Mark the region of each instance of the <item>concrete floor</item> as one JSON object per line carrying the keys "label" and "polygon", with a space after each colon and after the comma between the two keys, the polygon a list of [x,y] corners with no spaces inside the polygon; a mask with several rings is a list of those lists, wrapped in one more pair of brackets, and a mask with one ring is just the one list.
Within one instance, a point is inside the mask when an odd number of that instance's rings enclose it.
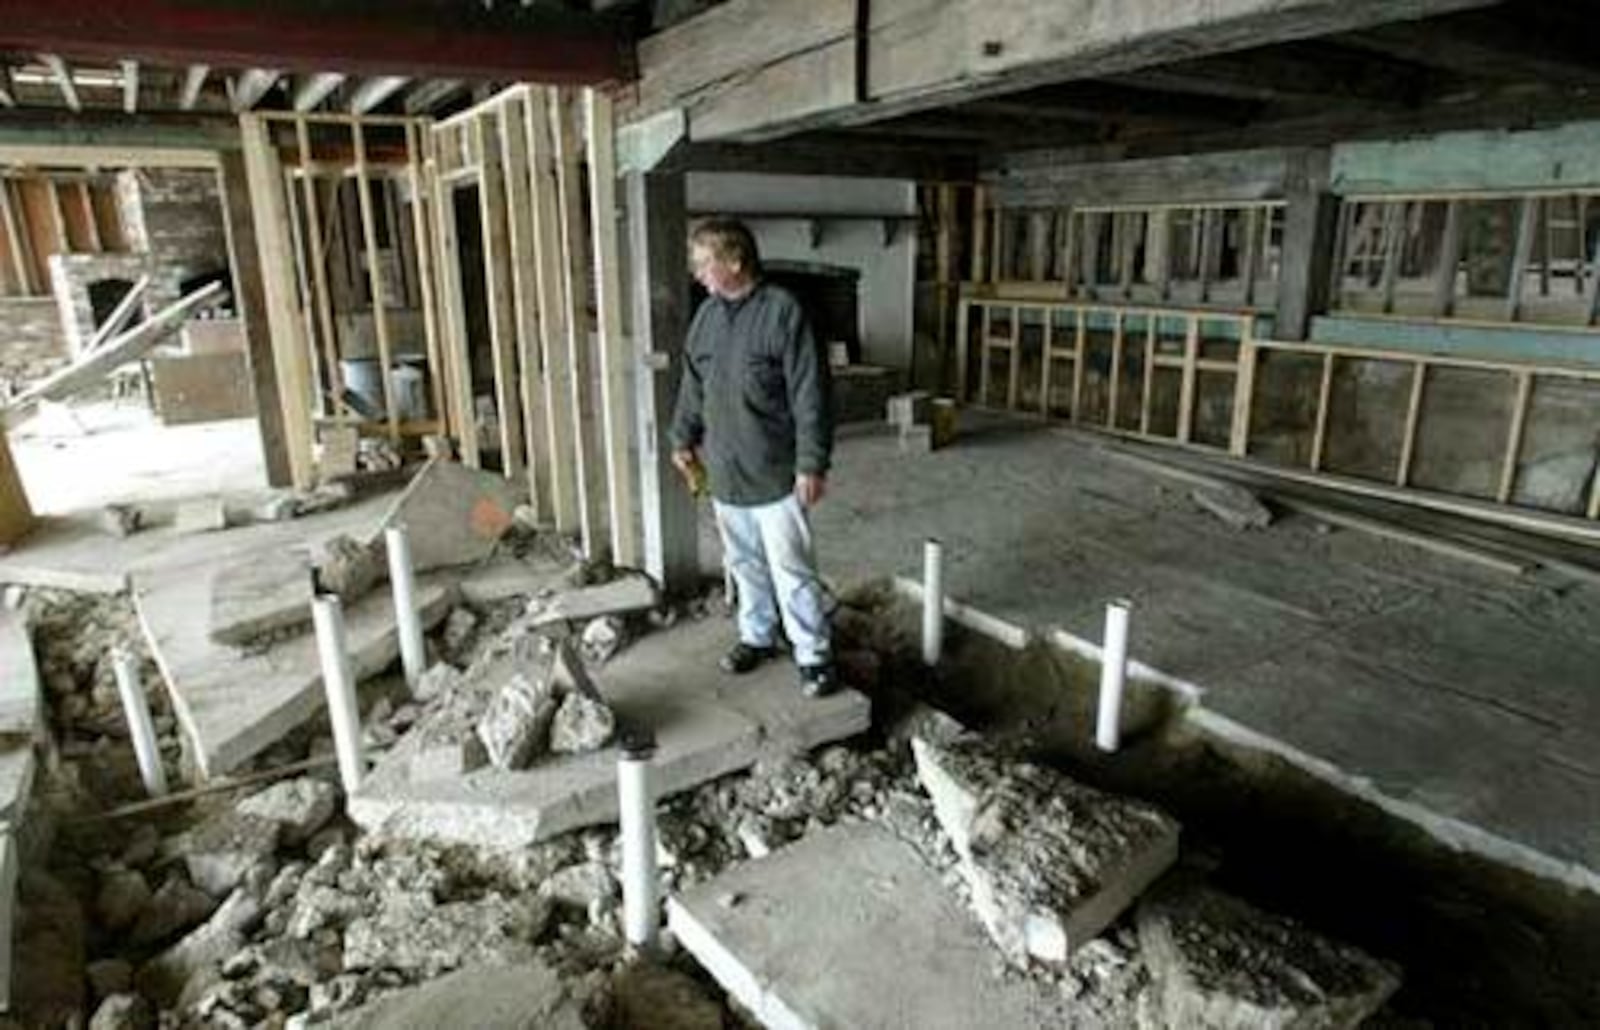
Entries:
{"label": "concrete floor", "polygon": [[1287,516],[1266,531],[1236,533],[1191,503],[1186,487],[1109,459],[1091,437],[970,415],[958,446],[930,455],[902,455],[894,438],[878,433],[845,435],[838,447],[830,497],[816,513],[816,532],[824,574],[840,584],[889,575],[919,576],[923,538],[944,541],[950,596],[1045,636],[1054,628],[1097,645],[1106,601],[1123,596],[1135,602],[1130,657],[1197,689],[1201,698],[1189,717],[1236,740],[1272,751],[1417,823],[1444,841],[1588,890],[1600,891],[1600,637],[1600,587],[1497,571],[1348,529],[1330,532],[1305,516]]}
{"label": "concrete floor", "polygon": [[42,412],[8,437],[31,505],[37,514],[60,514],[111,503],[144,503],[206,493],[229,493],[264,487],[266,480],[259,435],[254,419],[238,419],[179,426],[163,426],[144,405],[131,401],[96,401]]}

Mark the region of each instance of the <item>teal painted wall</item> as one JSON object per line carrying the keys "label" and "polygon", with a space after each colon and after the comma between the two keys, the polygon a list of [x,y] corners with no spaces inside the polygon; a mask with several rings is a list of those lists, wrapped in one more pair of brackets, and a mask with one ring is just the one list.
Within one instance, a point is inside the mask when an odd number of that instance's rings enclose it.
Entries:
{"label": "teal painted wall", "polygon": [[1600,367],[1600,334],[1527,327],[1495,328],[1433,323],[1369,319],[1345,316],[1323,316],[1313,319],[1311,335],[1313,342],[1417,353],[1502,360],[1540,362]]}
{"label": "teal painted wall", "polygon": [[1339,195],[1572,189],[1600,188],[1600,122],[1580,122],[1545,130],[1452,132],[1417,140],[1347,143],[1333,146],[1330,167],[1330,188]]}

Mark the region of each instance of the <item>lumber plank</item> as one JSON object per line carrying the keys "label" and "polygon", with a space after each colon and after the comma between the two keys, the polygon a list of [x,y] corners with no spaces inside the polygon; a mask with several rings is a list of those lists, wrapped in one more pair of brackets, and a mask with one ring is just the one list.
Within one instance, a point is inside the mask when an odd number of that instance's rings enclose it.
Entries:
{"label": "lumber plank", "polygon": [[552,520],[550,497],[550,454],[543,408],[543,370],[539,342],[539,317],[532,189],[533,183],[528,157],[527,90],[503,101],[498,122],[504,176],[512,279],[511,283],[517,357],[521,369],[520,386],[530,504],[540,521]]}
{"label": "lumber plank", "polygon": [[1527,371],[1513,374],[1515,394],[1497,494],[1497,500],[1501,503],[1509,503],[1514,489],[1518,460],[1526,422],[1533,377]]}
{"label": "lumber plank", "polygon": [[89,354],[94,352],[118,334],[122,332],[139,308],[151,282],[150,276],[146,275],[140,277],[123,296],[111,313],[83,346],[80,353]]}
{"label": "lumber plank", "polygon": [[507,479],[521,476],[523,469],[522,409],[516,346],[516,329],[507,218],[505,171],[500,151],[498,124],[504,112],[498,108],[480,112],[469,125],[480,161],[479,206],[491,356],[494,376],[494,396],[498,419],[502,470]]}
{"label": "lumber plank", "polygon": [[368,278],[380,368],[381,393],[390,440],[398,445],[400,438],[400,415],[393,393],[391,373],[394,366],[387,312],[387,299],[379,258],[374,207],[371,196],[372,181],[368,165],[364,121],[357,119],[350,122],[363,246],[367,261]]}
{"label": "lumber plank", "polygon": [[303,252],[304,262],[309,265],[311,291],[309,299],[315,314],[317,332],[322,336],[324,361],[333,398],[333,407],[338,413],[348,414],[348,407],[344,400],[344,386],[327,273],[327,263],[317,178],[309,170],[312,154],[308,123],[297,118],[295,126],[299,160],[304,171],[301,182],[309,245]]}
{"label": "lumber plank", "polygon": [[423,310],[423,321],[428,363],[432,417],[441,420],[445,418],[443,361],[440,354],[438,316],[435,276],[435,245],[430,214],[431,194],[426,185],[425,169],[428,132],[420,123],[406,125],[407,173],[411,194],[411,230],[414,235],[419,289]]}

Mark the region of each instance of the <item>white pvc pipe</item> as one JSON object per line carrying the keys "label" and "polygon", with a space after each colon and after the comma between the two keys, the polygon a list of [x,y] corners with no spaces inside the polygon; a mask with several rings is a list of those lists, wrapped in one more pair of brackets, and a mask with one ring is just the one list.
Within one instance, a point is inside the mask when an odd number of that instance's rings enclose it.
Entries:
{"label": "white pvc pipe", "polygon": [[944,621],[944,582],[942,546],[938,540],[930,538],[925,543],[924,558],[922,647],[924,664],[932,668],[939,663],[942,653]]}
{"label": "white pvc pipe", "polygon": [[324,595],[312,599],[313,617],[332,731],[342,784],[348,796],[360,786],[364,771],[360,724],[353,671],[348,651],[341,603],[336,596]]}
{"label": "white pvc pipe", "polygon": [[424,672],[426,661],[422,622],[417,608],[415,576],[407,530],[402,526],[390,526],[385,534],[402,669],[407,685],[414,689]]}
{"label": "white pvc pipe", "polygon": [[658,941],[659,917],[656,818],[654,790],[650,775],[656,746],[652,738],[623,742],[618,761],[618,786],[621,840],[624,934],[628,943],[639,949],[651,948]]}
{"label": "white pvc pipe", "polygon": [[112,650],[113,667],[120,697],[132,739],[141,778],[147,794],[154,797],[167,795],[169,788],[160,754],[158,741],[147,699],[142,687],[137,656],[121,647]]}
{"label": "white pvc pipe", "polygon": [[1115,752],[1120,747],[1120,718],[1127,657],[1127,644],[1131,601],[1122,598],[1107,605],[1103,647],[1101,658],[1101,674],[1096,739],[1097,746],[1105,752]]}

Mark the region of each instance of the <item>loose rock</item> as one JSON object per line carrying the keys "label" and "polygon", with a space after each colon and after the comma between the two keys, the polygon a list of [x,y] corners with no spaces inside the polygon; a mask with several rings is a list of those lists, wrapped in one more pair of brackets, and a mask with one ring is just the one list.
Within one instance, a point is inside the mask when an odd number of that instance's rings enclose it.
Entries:
{"label": "loose rock", "polygon": [[472,963],[506,964],[529,961],[533,956],[533,940],[542,932],[550,916],[549,903],[535,896],[511,901],[494,892],[475,902],[453,902],[438,906],[429,895],[413,892],[387,897],[377,915],[355,920],[344,933],[344,964],[347,971],[386,968],[426,978]]}
{"label": "loose rock", "polygon": [[125,993],[108,996],[96,1010],[89,1024],[89,1030],[152,1030],[156,1025],[155,1011],[147,1000],[138,995]]}
{"label": "loose rock", "polygon": [[533,679],[518,673],[495,697],[488,710],[477,724],[476,733],[483,744],[490,762],[501,769],[515,770],[524,768],[536,757],[547,749],[550,724],[557,709],[557,700],[548,675]]}
{"label": "loose rock", "polygon": [[130,935],[130,942],[140,946],[152,944],[168,938],[178,932],[197,925],[208,917],[218,904],[209,894],[196,888],[180,877],[172,877],[163,883],[141,913]]}
{"label": "loose rock", "polygon": [[570,754],[585,753],[599,750],[611,742],[615,729],[615,716],[608,706],[581,693],[571,692],[564,698],[556,712],[550,728],[549,747],[552,752]]}
{"label": "loose rock", "polygon": [[228,811],[218,814],[186,834],[183,846],[184,859],[192,882],[215,897],[223,897],[237,887],[252,867],[264,860],[270,860],[280,840],[280,827],[277,822],[236,811]]}
{"label": "loose rock", "polygon": [[324,780],[307,777],[278,783],[240,802],[235,808],[240,814],[279,823],[284,843],[294,845],[305,842],[332,817],[337,805],[337,788]]}
{"label": "loose rock", "polygon": [[626,626],[622,619],[612,614],[594,619],[585,625],[580,640],[581,651],[584,659],[591,664],[597,665],[605,663],[620,650],[625,639]]}

